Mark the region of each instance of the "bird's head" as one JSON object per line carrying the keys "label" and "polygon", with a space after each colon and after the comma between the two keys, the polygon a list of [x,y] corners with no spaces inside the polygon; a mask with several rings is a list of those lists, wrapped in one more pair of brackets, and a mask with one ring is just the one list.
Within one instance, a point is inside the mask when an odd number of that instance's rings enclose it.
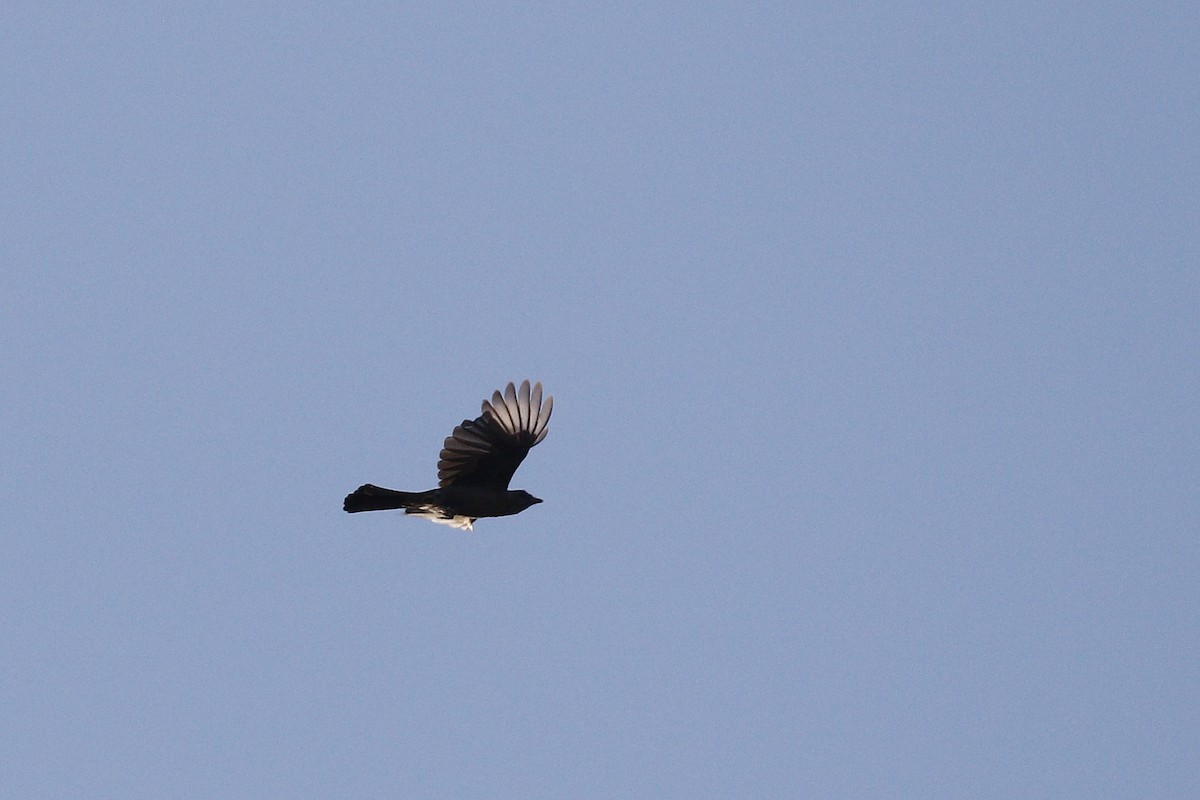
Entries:
{"label": "bird's head", "polygon": [[539,504],[543,501],[524,490],[509,491],[510,502],[521,510],[523,510],[535,504]]}

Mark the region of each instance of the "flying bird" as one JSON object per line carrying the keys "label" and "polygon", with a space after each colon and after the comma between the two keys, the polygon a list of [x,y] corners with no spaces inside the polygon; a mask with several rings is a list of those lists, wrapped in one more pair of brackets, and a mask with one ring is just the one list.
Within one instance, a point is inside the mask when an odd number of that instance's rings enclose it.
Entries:
{"label": "flying bird", "polygon": [[481,416],[474,420],[465,420],[445,439],[438,463],[438,488],[422,492],[405,492],[364,484],[344,499],[344,511],[352,513],[365,511],[403,509],[406,513],[469,531],[477,518],[513,515],[543,501],[523,490],[509,490],[508,486],[516,470],[531,449],[545,438],[553,406],[553,397],[548,395],[543,403],[541,382],[531,387],[526,379],[518,389],[510,382],[503,393],[495,391],[490,401],[483,400]]}

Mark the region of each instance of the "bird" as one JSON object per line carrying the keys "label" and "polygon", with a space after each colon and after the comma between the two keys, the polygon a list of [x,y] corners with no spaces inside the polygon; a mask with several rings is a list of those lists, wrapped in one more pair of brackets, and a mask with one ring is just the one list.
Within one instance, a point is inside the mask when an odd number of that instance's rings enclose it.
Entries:
{"label": "bird", "polygon": [[365,483],[345,498],[343,507],[346,512],[404,509],[404,513],[467,531],[473,530],[473,523],[479,518],[515,515],[543,501],[524,490],[509,490],[508,486],[515,472],[530,450],[545,438],[553,406],[553,396],[543,397],[542,385],[524,380],[518,389],[510,381],[503,392],[495,391],[490,400],[483,400],[480,417],[462,421],[444,441],[438,464],[438,488],[420,492],[403,492]]}

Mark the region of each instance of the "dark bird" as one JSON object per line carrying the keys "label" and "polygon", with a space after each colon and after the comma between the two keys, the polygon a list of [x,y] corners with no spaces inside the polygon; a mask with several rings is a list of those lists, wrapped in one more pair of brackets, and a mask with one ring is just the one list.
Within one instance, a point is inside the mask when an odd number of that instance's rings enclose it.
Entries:
{"label": "dark bird", "polygon": [[417,515],[438,523],[471,531],[476,518],[514,515],[542,501],[525,491],[508,489],[512,476],[531,448],[545,439],[553,405],[553,396],[547,396],[543,404],[541,382],[531,387],[526,379],[517,390],[510,381],[503,394],[494,391],[491,401],[483,400],[481,416],[474,420],[464,420],[444,442],[438,464],[439,488],[421,492],[403,492],[365,484],[345,498],[344,510],[349,513],[403,508],[406,514]]}

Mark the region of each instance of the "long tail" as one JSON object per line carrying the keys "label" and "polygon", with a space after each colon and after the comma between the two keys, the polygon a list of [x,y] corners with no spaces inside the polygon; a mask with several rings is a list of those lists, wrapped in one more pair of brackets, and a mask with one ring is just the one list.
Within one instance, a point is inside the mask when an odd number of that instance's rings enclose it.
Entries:
{"label": "long tail", "polygon": [[428,502],[424,493],[416,493],[397,491],[366,484],[360,487],[345,498],[344,507],[345,512],[353,513],[366,511],[417,508]]}

